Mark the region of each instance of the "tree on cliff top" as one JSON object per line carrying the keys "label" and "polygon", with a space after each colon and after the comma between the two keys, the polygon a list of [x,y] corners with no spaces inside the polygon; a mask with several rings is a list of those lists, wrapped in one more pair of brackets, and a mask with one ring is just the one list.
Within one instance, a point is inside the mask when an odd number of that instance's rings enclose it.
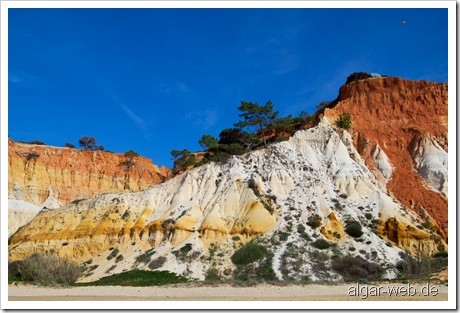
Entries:
{"label": "tree on cliff top", "polygon": [[79,140],[79,145],[85,150],[98,150],[99,148],[96,143],[96,139],[94,137],[84,136],[86,137],[81,137]]}
{"label": "tree on cliff top", "polygon": [[218,139],[213,136],[209,135],[203,135],[201,139],[199,141],[200,146],[207,150],[213,150],[218,149],[219,143]]}
{"label": "tree on cliff top", "polygon": [[355,81],[359,80],[368,79],[366,78],[371,78],[372,76],[371,74],[364,72],[354,72],[347,77],[346,84],[348,84]]}
{"label": "tree on cliff top", "polygon": [[238,115],[244,119],[233,126],[240,128],[251,127],[255,127],[257,132],[262,132],[264,144],[266,147],[266,140],[263,132],[276,118],[279,112],[274,110],[274,106],[272,102],[268,101],[264,106],[261,106],[256,103],[251,102],[241,101],[241,105],[237,109],[242,112]]}

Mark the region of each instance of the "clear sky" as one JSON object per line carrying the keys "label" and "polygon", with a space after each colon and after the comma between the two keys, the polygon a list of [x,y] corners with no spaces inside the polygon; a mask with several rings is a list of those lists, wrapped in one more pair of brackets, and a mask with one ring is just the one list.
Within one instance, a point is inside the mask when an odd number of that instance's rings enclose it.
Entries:
{"label": "clear sky", "polygon": [[447,9],[9,9],[9,78],[8,135],[13,139],[23,141],[40,140],[50,145],[63,146],[67,142],[77,145],[81,136],[93,136],[107,151],[124,152],[131,149],[151,159],[155,164],[171,166],[170,150],[177,149],[199,150],[198,141],[204,133],[217,136],[222,129],[232,127],[238,120],[237,107],[241,100],[264,103],[271,99],[281,115],[298,114],[302,110],[312,113],[319,102],[336,98],[339,89],[350,73],[362,71],[419,80],[447,82]]}

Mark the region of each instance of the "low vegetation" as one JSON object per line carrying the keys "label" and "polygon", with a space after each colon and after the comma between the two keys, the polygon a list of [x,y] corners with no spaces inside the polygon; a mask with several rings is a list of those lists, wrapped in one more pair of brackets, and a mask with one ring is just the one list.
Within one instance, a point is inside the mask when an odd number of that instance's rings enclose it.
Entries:
{"label": "low vegetation", "polygon": [[136,263],[141,264],[139,263],[144,263],[144,264],[150,261],[152,256],[155,252],[155,250],[154,249],[150,249],[141,254],[136,257]]}
{"label": "low vegetation", "polygon": [[97,281],[85,283],[78,283],[77,286],[105,286],[109,285],[128,286],[158,286],[162,285],[171,284],[184,283],[188,281],[185,277],[172,273],[168,271],[149,271],[139,270],[135,270],[127,271],[122,273],[116,274],[110,276],[104,277]]}
{"label": "low vegetation", "polygon": [[233,155],[239,155],[266,146],[270,143],[278,142],[287,139],[296,131],[307,125],[313,125],[314,117],[302,111],[299,116],[294,116],[290,115],[283,117],[278,117],[278,111],[275,111],[273,103],[269,100],[264,106],[253,102],[242,101],[238,109],[240,113],[241,120],[234,124],[234,128],[225,129],[220,132],[219,138],[206,134],[199,140],[199,144],[205,150],[200,155],[199,160],[193,153],[186,149],[178,150],[172,150],[171,154],[174,160],[174,169],[176,173],[185,170],[191,166],[199,166],[212,161],[217,162],[225,162]]}
{"label": "low vegetation", "polygon": [[364,72],[357,72],[353,73],[347,77],[346,84],[348,84],[355,81],[362,80],[369,78],[373,77],[372,76],[371,74]]}
{"label": "low vegetation", "polygon": [[321,217],[317,214],[313,214],[308,217],[307,225],[314,229],[320,226],[321,224]]}
{"label": "low vegetation", "polygon": [[104,147],[97,144],[95,138],[90,136],[84,136],[79,139],[79,143],[80,147],[82,147],[83,150],[89,150],[93,151],[100,150],[104,150]]}
{"label": "low vegetation", "polygon": [[108,255],[106,259],[109,260],[110,260],[117,256],[119,252],[119,250],[120,249],[116,248],[114,249],[113,249],[111,253]]}
{"label": "low vegetation", "polygon": [[316,248],[322,250],[327,249],[331,247],[331,245],[327,240],[321,239],[317,239],[311,244]]}
{"label": "low vegetation", "polygon": [[335,125],[340,128],[348,130],[350,129],[352,124],[351,117],[350,113],[344,112],[345,113],[341,113],[336,121],[335,120]]}
{"label": "low vegetation", "polygon": [[234,278],[238,281],[250,282],[273,281],[278,280],[272,267],[273,253],[259,243],[250,242],[235,252],[231,259],[236,266],[234,273]]}
{"label": "low vegetation", "polygon": [[267,249],[263,246],[259,244],[254,242],[250,242],[242,247],[233,254],[231,258],[232,262],[236,265],[246,265],[256,261],[263,258],[267,253]]}
{"label": "low vegetation", "polygon": [[383,271],[379,264],[374,263],[367,261],[359,256],[355,257],[351,256],[346,256],[342,258],[337,258],[332,260],[332,266],[333,270],[342,275],[343,279],[346,281],[352,281],[367,280],[372,281],[379,280],[383,273]]}
{"label": "low vegetation", "polygon": [[166,257],[162,256],[159,257],[151,261],[148,266],[151,270],[153,270],[157,269],[161,267],[166,263],[167,259]]}
{"label": "low vegetation", "polygon": [[177,250],[172,251],[171,253],[176,256],[177,259],[181,261],[186,261],[187,259],[191,259],[195,258],[188,254],[193,248],[192,244],[191,243],[187,243],[179,249]]}
{"label": "low vegetation", "polygon": [[361,224],[357,221],[353,220],[349,220],[346,222],[345,231],[346,233],[351,236],[355,238],[358,238],[362,236],[363,234],[362,228]]}
{"label": "low vegetation", "polygon": [[46,145],[44,142],[36,140],[27,142],[28,144],[41,145]]}
{"label": "low vegetation", "polygon": [[399,271],[402,278],[407,279],[428,279],[431,274],[440,272],[448,266],[447,252],[439,252],[431,258],[425,255],[420,254],[417,256],[412,256],[406,253],[401,253],[402,260],[396,263],[396,267]]}
{"label": "low vegetation", "polygon": [[13,280],[19,280],[47,286],[54,285],[71,285],[75,283],[77,279],[83,274],[83,268],[76,263],[68,259],[59,257],[53,253],[44,255],[40,254],[34,254],[23,260],[12,263],[9,267],[9,274]]}

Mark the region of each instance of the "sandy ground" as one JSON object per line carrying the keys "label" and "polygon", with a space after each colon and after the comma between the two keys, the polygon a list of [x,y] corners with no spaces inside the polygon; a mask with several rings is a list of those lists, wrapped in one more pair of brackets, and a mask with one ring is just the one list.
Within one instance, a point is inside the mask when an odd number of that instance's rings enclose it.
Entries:
{"label": "sandy ground", "polygon": [[[437,295],[427,296],[421,293],[425,284],[414,284],[411,292],[417,294],[411,295],[403,293],[405,284],[387,284],[381,285],[379,296],[364,296],[379,287],[370,285],[359,285],[362,289],[358,296],[349,295],[350,288],[358,285],[354,284],[324,285],[313,285],[293,286],[260,285],[247,287],[236,287],[229,285],[203,286],[194,286],[142,287],[101,286],[93,287],[51,288],[26,285],[10,285],[8,289],[8,301],[146,301],[266,301],[364,301],[368,300],[399,301],[447,301],[447,286],[441,285],[434,285],[437,291]],[[389,286],[400,289],[397,294],[388,295]],[[426,293],[427,288],[422,291]]]}

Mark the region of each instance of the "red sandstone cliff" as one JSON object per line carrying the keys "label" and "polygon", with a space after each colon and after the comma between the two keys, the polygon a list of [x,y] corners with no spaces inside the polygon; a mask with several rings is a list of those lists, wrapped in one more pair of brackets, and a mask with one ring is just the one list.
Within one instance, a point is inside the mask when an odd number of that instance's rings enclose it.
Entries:
{"label": "red sandstone cliff", "polygon": [[164,167],[160,168],[152,163],[150,159],[142,157],[134,157],[130,163],[126,155],[102,151],[93,151],[54,147],[42,145],[23,144],[9,140],[8,145],[8,190],[10,198],[22,200],[35,204],[40,205],[51,195],[57,199],[62,206],[76,199],[87,198],[99,193],[123,191],[137,191],[165,181],[171,177],[171,171]]}
{"label": "red sandstone cliff", "polygon": [[[431,158],[424,152],[428,151],[427,142],[438,150],[447,154],[448,148],[447,136],[448,132],[447,118],[448,114],[448,91],[447,84],[422,81],[411,81],[398,78],[369,78],[364,80],[359,80],[342,86],[335,106],[325,110],[324,115],[332,121],[336,120],[340,114],[346,112],[350,113],[352,121],[351,133],[356,147],[361,155],[365,158],[367,166],[374,170],[378,167],[375,161],[376,152],[383,151],[387,157],[392,169],[391,177],[387,180],[387,187],[394,197],[405,206],[418,213],[423,217],[426,211],[439,225],[431,225],[435,228],[439,227],[438,232],[447,239],[448,215],[447,193],[432,189],[416,168],[420,163],[418,150],[422,151],[425,158]],[[429,166],[434,162],[425,161],[424,166]],[[437,224],[427,217],[427,223]],[[426,168],[421,169],[426,172]]]}

